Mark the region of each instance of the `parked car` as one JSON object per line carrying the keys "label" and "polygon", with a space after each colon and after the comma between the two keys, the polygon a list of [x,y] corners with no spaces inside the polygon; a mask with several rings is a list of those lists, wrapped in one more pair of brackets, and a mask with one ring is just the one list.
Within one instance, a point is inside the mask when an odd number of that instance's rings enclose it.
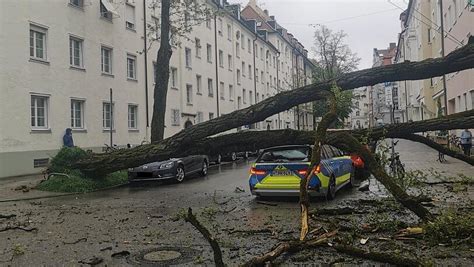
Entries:
{"label": "parked car", "polygon": [[[299,196],[300,181],[307,173],[311,158],[311,146],[307,145],[292,145],[290,146],[281,146],[268,148],[263,150],[258,157],[255,163],[251,167],[249,180],[250,192],[258,197],[265,196]],[[345,156],[343,152],[336,148],[329,145],[323,145],[321,151],[321,163],[315,167],[315,173],[310,177],[308,191],[309,196],[327,196],[328,199],[334,199],[337,191],[346,185],[353,186],[355,182],[355,168],[352,156]]]}
{"label": "parked car", "polygon": [[144,181],[161,180],[174,179],[177,183],[183,182],[186,176],[197,173],[202,176],[206,176],[208,171],[209,161],[208,157],[203,155],[193,155],[181,158],[173,158],[165,161],[149,163],[135,168],[129,168],[128,173],[129,181],[133,182]]}

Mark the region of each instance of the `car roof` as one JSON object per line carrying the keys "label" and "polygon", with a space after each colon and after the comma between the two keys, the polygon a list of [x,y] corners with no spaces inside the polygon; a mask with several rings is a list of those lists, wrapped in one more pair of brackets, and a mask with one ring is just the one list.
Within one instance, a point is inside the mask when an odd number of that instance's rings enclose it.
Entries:
{"label": "car roof", "polygon": [[285,146],[280,146],[270,147],[263,150],[264,152],[266,151],[275,150],[293,148],[311,148],[311,146],[309,145],[283,145]]}

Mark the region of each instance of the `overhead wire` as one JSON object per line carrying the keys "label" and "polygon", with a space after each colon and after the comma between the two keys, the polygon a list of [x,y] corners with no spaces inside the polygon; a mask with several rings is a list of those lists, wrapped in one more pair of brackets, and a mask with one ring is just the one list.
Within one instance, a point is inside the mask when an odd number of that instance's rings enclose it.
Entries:
{"label": "overhead wire", "polygon": [[[412,9],[429,21],[432,25],[429,24],[419,18],[417,18],[414,14],[413,16],[415,19],[427,26],[433,29],[440,34],[442,34],[439,26],[429,18],[425,16],[425,15],[415,8]],[[456,38],[456,37],[449,33],[450,32],[445,31],[446,35],[446,37],[455,43],[460,44],[458,45],[463,45],[463,43]],[[404,11],[406,9],[404,9],[391,1],[392,0],[388,0],[388,2],[399,9]],[[435,28],[432,27],[434,24]]]}

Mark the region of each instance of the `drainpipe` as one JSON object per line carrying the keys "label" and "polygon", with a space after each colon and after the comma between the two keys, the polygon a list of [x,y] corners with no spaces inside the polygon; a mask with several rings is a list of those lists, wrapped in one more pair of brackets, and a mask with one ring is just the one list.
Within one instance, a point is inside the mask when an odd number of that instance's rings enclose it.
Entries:
{"label": "drainpipe", "polygon": [[[278,50],[277,52],[277,57],[276,64],[277,62],[276,78],[277,82],[276,80],[277,95],[278,94],[280,89],[279,84],[279,64],[280,66],[279,58],[281,53]],[[278,129],[281,129],[281,126],[280,113],[278,113]]]}
{"label": "drainpipe", "polygon": [[146,0],[143,0],[143,18],[144,22],[143,26],[144,34],[144,57],[145,77],[145,97],[146,103],[145,101],[146,117],[146,126],[147,130],[146,131],[146,135],[148,134],[149,122],[149,112],[148,91],[148,61],[147,52],[148,54],[147,47],[147,33],[146,26],[147,28],[146,13]]}
{"label": "drainpipe", "polygon": [[217,108],[216,117],[218,117],[220,116],[219,97],[219,68],[218,64],[219,57],[218,52],[218,48],[217,43],[218,45],[217,26],[217,13],[218,13],[220,9],[220,5],[218,4],[217,3],[218,7],[217,12],[214,16],[214,24],[215,50],[215,67],[216,87],[216,100]]}
{"label": "drainpipe", "polygon": [[[256,34],[255,32],[255,37],[253,40],[253,68],[254,76],[253,74],[254,86],[254,92],[255,104],[257,104],[257,89],[256,72],[256,42],[258,38],[257,32]],[[258,122],[254,124],[257,125],[255,124],[260,123]],[[260,78],[262,78],[261,76]]]}
{"label": "drainpipe", "polygon": [[[444,57],[445,55],[445,35],[444,24],[443,5],[443,0],[439,1],[440,9],[440,15],[441,39],[441,56]],[[443,84],[444,104],[445,104],[444,115],[447,116],[448,114],[447,95],[446,79],[446,75],[444,73],[443,76]],[[449,141],[448,143],[448,148],[449,146]]]}

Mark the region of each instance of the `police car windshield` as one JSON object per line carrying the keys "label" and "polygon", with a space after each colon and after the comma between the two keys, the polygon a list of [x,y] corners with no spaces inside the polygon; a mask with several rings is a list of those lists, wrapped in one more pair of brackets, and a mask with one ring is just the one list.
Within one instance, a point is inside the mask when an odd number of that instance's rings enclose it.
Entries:
{"label": "police car windshield", "polygon": [[309,161],[310,156],[309,155],[309,148],[305,147],[298,147],[296,148],[289,148],[275,149],[264,151],[256,161],[258,163],[278,162],[282,162]]}

